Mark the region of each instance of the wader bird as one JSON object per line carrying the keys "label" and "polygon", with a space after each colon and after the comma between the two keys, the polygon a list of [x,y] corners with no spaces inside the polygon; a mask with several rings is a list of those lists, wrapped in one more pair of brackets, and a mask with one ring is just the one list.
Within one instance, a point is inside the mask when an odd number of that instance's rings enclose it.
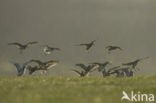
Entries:
{"label": "wader bird", "polygon": [[82,44],[75,45],[78,46],[85,46],[86,47],[86,51],[89,51],[93,45],[95,45],[96,40],[93,41],[89,42],[91,43]]}
{"label": "wader bird", "polygon": [[37,43],[39,42],[35,41],[33,42],[27,42],[29,43],[25,44],[24,45],[16,42],[12,43],[8,43],[8,45],[15,45],[20,51],[21,54],[23,51],[24,50],[27,48],[28,48],[29,45],[32,45]]}
{"label": "wader bird", "polygon": [[17,76],[23,76],[24,75],[26,70],[28,66],[32,61],[31,60],[26,62],[21,66],[19,66],[21,65],[17,63],[13,63],[16,68],[18,73]]}
{"label": "wader bird", "polygon": [[32,60],[32,62],[37,63],[39,65],[38,69],[35,70],[42,70],[46,72],[50,69],[57,65],[59,62],[60,61],[49,60],[51,61],[43,62],[39,60]]}
{"label": "wader bird", "polygon": [[144,58],[138,59],[132,62],[126,63],[124,63],[121,65],[130,66],[134,69],[136,68],[137,64],[143,60],[148,59],[150,57],[146,57]]}
{"label": "wader bird", "polygon": [[121,50],[123,49],[117,46],[107,46],[106,49],[107,49],[109,54],[111,53],[111,51],[117,50]]}
{"label": "wader bird", "polygon": [[[100,66],[91,64],[87,66],[83,64],[76,64],[76,66],[80,67],[84,70],[81,72],[80,72],[78,73],[76,69],[76,71],[74,70],[76,72],[77,72],[80,76],[83,75],[81,76],[87,76],[93,71],[95,70]],[[81,73],[81,75],[80,75],[80,74]]]}
{"label": "wader bird", "polygon": [[50,47],[51,46],[45,45],[43,51],[45,55],[49,55],[50,54],[55,50],[60,51],[62,49],[58,48]]}

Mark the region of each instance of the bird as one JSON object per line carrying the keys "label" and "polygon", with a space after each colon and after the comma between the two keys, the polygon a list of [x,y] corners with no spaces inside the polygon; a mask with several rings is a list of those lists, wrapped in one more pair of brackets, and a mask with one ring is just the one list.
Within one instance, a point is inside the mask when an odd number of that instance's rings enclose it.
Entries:
{"label": "bird", "polygon": [[95,45],[96,40],[94,40],[89,43],[79,44],[75,46],[85,46],[86,48],[87,53],[91,48],[94,44]]}
{"label": "bird", "polygon": [[47,71],[55,66],[60,62],[56,60],[51,60],[44,62],[43,62],[39,60],[32,60],[33,63],[37,63],[39,67],[39,70],[42,70],[47,72]]}
{"label": "bird", "polygon": [[25,62],[21,67],[19,63],[12,62],[15,67],[16,67],[17,71],[18,75],[17,73],[17,76],[23,76],[24,75],[26,70],[28,66],[32,61],[30,60],[26,62]]}
{"label": "bird", "polygon": [[44,54],[47,55],[51,54],[54,50],[58,51],[62,50],[59,48],[51,47],[47,45],[45,45],[43,49]]}
{"label": "bird", "polygon": [[118,49],[119,50],[123,50],[121,47],[117,46],[107,46],[106,49],[108,50],[108,54],[112,53],[110,52],[113,51]]}
{"label": "bird", "polygon": [[92,64],[100,66],[97,68],[99,72],[103,70],[103,68],[104,70],[107,65],[111,65],[112,63],[109,61],[107,61],[103,63],[93,62],[95,63],[89,63]]}
{"label": "bird", "polygon": [[10,45],[15,45],[20,51],[21,54],[23,51],[24,50],[27,48],[28,48],[29,45],[37,44],[39,42],[35,41],[32,41],[34,42],[29,42],[26,44],[21,44],[17,42],[9,43],[7,44]]}
{"label": "bird", "polygon": [[134,61],[128,63],[124,63],[121,65],[130,66],[134,69],[136,68],[137,64],[143,60],[148,59],[150,57],[146,57],[144,58],[138,59]]}
{"label": "bird", "polygon": [[84,76],[89,76],[90,73],[95,70],[100,66],[92,64],[91,64],[87,66],[83,64],[77,64],[75,65],[83,69],[84,72],[83,73]]}

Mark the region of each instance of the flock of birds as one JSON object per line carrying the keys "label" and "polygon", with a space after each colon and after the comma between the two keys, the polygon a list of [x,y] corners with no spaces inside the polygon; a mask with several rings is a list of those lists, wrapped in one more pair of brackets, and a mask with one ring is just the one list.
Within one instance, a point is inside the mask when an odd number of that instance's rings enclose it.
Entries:
{"label": "flock of birds", "polygon": [[[103,63],[96,62],[92,63],[87,64],[89,65],[81,64],[76,64],[76,66],[82,68],[81,72],[76,69],[72,69],[72,71],[76,73],[80,76],[82,77],[89,76],[90,73],[96,70],[97,70],[102,73],[103,77],[112,76],[121,77],[125,77],[125,76],[129,77],[133,76],[135,71],[140,69],[136,67],[138,63],[145,59],[149,58],[150,57],[146,57],[144,58],[138,59],[128,63],[124,63],[119,66],[114,67],[110,68],[107,68],[108,65],[112,65],[113,64],[109,61],[107,61]],[[44,61],[36,60],[32,59],[24,63],[21,67],[19,63],[17,63],[13,62],[13,64],[17,69],[17,76],[21,76],[25,75],[26,71],[28,71],[29,75],[31,75],[35,72],[37,71],[41,71],[41,73],[47,73],[48,70],[54,67],[58,64],[59,64],[59,61],[55,60],[51,60],[43,62]],[[26,44],[21,44],[17,42],[13,43],[9,43],[8,45],[13,45],[17,47],[20,51],[20,53],[21,53],[31,45],[33,45],[39,43],[35,41],[33,42],[29,42]],[[58,48],[51,47],[47,45],[43,45],[43,51],[45,55],[50,55],[54,50],[59,51],[62,49]],[[88,43],[75,45],[76,46],[82,46],[86,47],[86,51],[88,52],[95,44],[96,41],[95,40]],[[108,50],[108,54],[111,54],[112,51],[119,50],[123,50],[121,47],[117,46],[107,46],[106,49]]]}

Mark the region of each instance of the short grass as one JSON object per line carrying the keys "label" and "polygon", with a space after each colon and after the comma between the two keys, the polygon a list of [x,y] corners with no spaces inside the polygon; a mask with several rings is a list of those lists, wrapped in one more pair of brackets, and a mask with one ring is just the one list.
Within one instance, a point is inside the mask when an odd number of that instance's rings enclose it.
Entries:
{"label": "short grass", "polygon": [[122,92],[124,90],[129,93],[133,90],[135,92],[139,91],[142,93],[151,93],[156,94],[156,76],[145,76],[126,78],[116,78],[110,77],[106,78],[98,77],[87,77],[83,78],[79,77],[63,77],[39,76],[41,77],[33,76],[35,77],[28,76],[30,77],[0,77],[0,103],[130,103],[126,100],[121,102]]}

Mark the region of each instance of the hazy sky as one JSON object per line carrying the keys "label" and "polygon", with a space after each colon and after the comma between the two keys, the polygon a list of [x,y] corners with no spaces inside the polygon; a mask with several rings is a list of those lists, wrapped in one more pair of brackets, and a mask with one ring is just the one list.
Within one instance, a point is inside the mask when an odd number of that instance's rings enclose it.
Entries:
{"label": "hazy sky", "polygon": [[[138,58],[149,56],[151,58],[143,62],[137,66],[142,70],[136,74],[143,75],[156,74],[156,39],[156,5],[156,0],[0,0],[0,66],[0,75],[16,75],[16,68],[9,62],[14,61],[22,63],[30,59],[40,59],[44,61],[52,59],[56,60],[60,60],[60,64],[54,69],[49,71],[49,74],[54,75],[75,75],[71,72],[69,72],[70,69],[77,68],[73,65],[76,63],[88,63],[96,61],[99,62],[104,62],[108,60],[112,61],[114,66],[118,65],[123,62],[127,62],[132,61]],[[39,44],[30,47],[21,55],[17,49],[13,46],[8,46],[7,43],[10,42],[18,42],[25,43],[29,41],[39,41]],[[55,52],[48,57],[44,56],[42,50],[43,48],[39,46],[44,44],[48,44],[53,47],[58,47],[62,49],[62,52]],[[72,46],[81,43],[86,43],[93,40],[97,40],[96,44],[91,50],[89,54],[84,51],[84,48]],[[120,46],[125,50],[121,52],[119,51],[114,52],[109,56],[104,48],[108,45],[115,45]]]}

